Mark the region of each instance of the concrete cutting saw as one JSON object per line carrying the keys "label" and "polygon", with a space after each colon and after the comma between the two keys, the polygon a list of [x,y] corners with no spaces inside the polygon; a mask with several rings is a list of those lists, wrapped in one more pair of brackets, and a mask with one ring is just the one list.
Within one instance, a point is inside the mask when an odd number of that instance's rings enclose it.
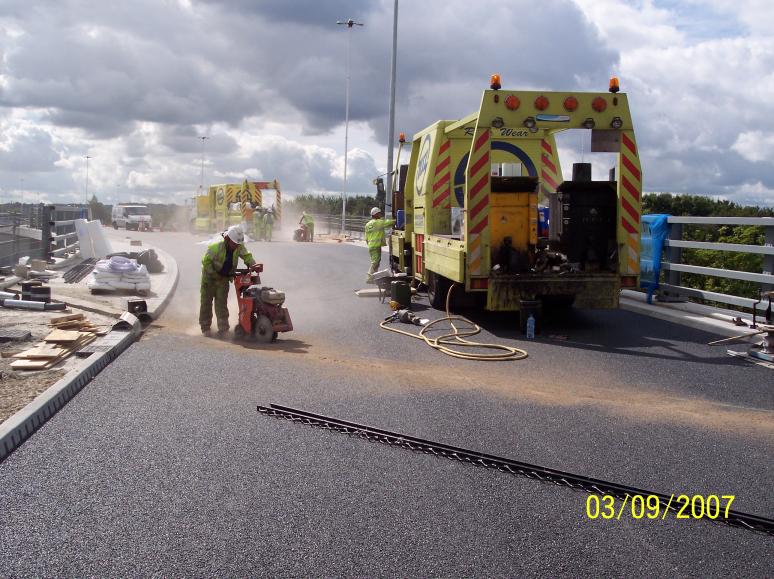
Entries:
{"label": "concrete cutting saw", "polygon": [[293,330],[293,326],[288,310],[283,307],[285,296],[284,292],[266,286],[262,286],[259,273],[263,271],[262,263],[254,269],[239,269],[235,271],[234,283],[239,309],[238,323],[234,331],[236,339],[246,339],[262,343],[272,342],[276,340],[279,332],[289,332]]}

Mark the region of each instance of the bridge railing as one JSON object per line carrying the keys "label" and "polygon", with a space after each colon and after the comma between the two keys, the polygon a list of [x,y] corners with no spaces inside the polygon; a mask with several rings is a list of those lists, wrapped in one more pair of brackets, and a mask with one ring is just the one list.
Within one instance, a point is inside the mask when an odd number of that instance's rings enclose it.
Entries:
{"label": "bridge railing", "polygon": [[78,239],[74,223],[75,219],[88,218],[88,209],[82,205],[69,205],[19,204],[0,205],[0,265],[13,265],[22,257],[27,256],[48,261],[55,257],[65,257],[79,250]]}
{"label": "bridge railing", "polygon": [[341,215],[324,214],[312,214],[315,221],[315,233],[326,234],[339,234],[343,233],[355,239],[363,239],[365,225],[370,219],[370,217],[352,216],[347,215],[343,228],[342,225],[342,219]]}
{"label": "bridge railing", "polygon": [[[707,217],[669,216],[669,235],[665,245],[666,260],[661,263],[664,274],[664,283],[660,283],[660,300],[692,298],[715,302],[737,307],[766,309],[768,301],[700,289],[683,285],[683,274],[690,274],[751,282],[763,292],[774,290],[774,217]],[[692,241],[683,239],[685,225],[706,226],[749,226],[762,227],[764,231],[764,241],[762,245]],[[684,249],[709,250],[715,252],[733,252],[758,255],[763,256],[761,273],[695,265],[684,262]]]}

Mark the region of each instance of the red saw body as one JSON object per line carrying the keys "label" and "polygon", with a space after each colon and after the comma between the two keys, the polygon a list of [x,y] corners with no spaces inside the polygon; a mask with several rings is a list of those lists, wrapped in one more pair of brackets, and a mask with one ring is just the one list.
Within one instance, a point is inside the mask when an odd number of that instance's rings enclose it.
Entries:
{"label": "red saw body", "polygon": [[239,317],[235,332],[236,337],[251,339],[260,342],[270,342],[276,340],[278,333],[292,331],[293,327],[288,310],[282,307],[285,299],[284,292],[278,291],[271,287],[261,286],[259,273],[262,269],[262,265],[258,265],[258,271],[247,269],[236,269],[234,283],[239,309]]}

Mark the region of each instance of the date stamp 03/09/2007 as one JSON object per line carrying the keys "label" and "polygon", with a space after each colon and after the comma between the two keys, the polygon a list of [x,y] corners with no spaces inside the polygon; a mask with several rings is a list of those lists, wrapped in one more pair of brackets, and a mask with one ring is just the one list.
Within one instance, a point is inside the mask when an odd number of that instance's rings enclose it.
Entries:
{"label": "date stamp 03/09/2007", "polygon": [[677,519],[699,519],[706,518],[714,520],[728,518],[731,505],[735,499],[735,495],[702,495],[672,494],[668,501],[657,495],[626,495],[622,500],[612,495],[602,495],[590,494],[586,500],[586,517],[590,519],[619,520],[624,516],[637,520],[646,519],[665,519],[671,515]]}

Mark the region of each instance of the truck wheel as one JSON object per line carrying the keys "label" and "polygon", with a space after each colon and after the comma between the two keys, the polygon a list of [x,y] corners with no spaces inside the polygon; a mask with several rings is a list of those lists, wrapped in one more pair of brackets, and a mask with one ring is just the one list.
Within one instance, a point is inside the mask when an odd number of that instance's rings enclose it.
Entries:
{"label": "truck wheel", "polygon": [[427,276],[428,298],[431,306],[436,309],[445,311],[446,307],[446,300],[449,289],[451,285],[448,279],[434,272],[428,271]]}
{"label": "truck wheel", "polygon": [[112,223],[113,228],[116,230],[118,229],[118,225],[114,220]]}

